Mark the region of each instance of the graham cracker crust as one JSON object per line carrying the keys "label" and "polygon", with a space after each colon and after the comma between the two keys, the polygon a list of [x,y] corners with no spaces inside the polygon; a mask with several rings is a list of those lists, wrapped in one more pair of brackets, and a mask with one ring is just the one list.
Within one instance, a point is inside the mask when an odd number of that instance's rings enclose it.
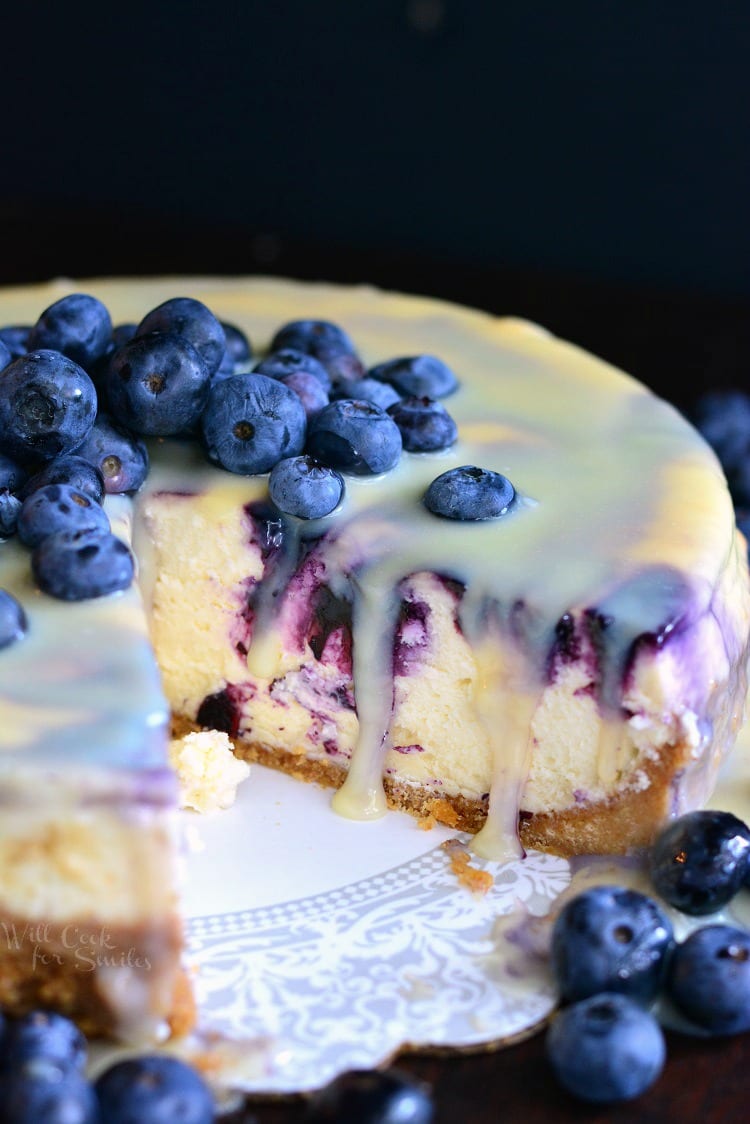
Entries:
{"label": "graham cracker crust", "polygon": [[119,1038],[128,1029],[123,1004],[127,1004],[127,994],[118,989],[109,994],[106,983],[121,966],[131,974],[129,986],[134,989],[134,1005],[140,1005],[141,987],[147,992],[148,1018],[168,1025],[174,1035],[185,1033],[194,1025],[196,1014],[189,980],[179,961],[183,942],[181,925],[176,918],[161,926],[150,925],[119,926],[90,920],[72,921],[62,924],[4,915],[0,921],[0,1009],[12,1016],[21,1016],[37,1009],[53,1009],[73,1019],[86,1035]]}
{"label": "graham cracker crust", "polygon": [[[679,744],[666,749],[659,761],[646,761],[640,771],[647,783],[636,790],[623,790],[608,800],[597,803],[577,805],[560,811],[545,813],[520,812],[519,837],[525,847],[568,857],[583,854],[622,854],[648,847],[670,813],[674,780],[690,760],[689,746]],[[480,830],[487,817],[487,802],[459,795],[435,794],[434,790],[401,784],[385,776],[384,785],[388,807],[412,814],[425,828],[436,822],[473,834]],[[332,788],[340,787],[346,775],[346,769],[327,761],[309,759],[303,753],[276,749],[238,739],[231,739],[236,755],[247,762],[257,762],[304,781]],[[173,737],[179,737],[203,728],[182,715],[173,718]]]}

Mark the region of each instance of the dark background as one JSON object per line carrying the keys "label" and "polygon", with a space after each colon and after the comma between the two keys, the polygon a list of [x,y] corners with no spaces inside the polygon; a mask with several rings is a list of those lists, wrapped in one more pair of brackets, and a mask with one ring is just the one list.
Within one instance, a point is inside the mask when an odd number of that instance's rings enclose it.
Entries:
{"label": "dark background", "polygon": [[0,282],[118,273],[190,272],[270,273],[376,283],[536,318],[679,398],[713,384],[745,381],[750,360],[750,127],[750,6],[739,2],[585,0],[508,3],[485,0],[231,0],[222,4],[133,0],[127,4],[21,5],[4,14],[0,74],[3,111],[0,150]]}

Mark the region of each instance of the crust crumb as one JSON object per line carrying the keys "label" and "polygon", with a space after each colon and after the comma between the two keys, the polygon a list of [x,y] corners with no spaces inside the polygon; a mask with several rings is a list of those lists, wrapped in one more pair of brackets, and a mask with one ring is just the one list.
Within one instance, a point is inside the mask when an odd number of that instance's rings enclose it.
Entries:
{"label": "crust crumb", "polygon": [[460,823],[460,818],[455,808],[445,799],[442,798],[431,801],[429,808],[429,815],[434,821],[442,823],[450,827],[458,827]]}
{"label": "crust crumb", "polygon": [[487,871],[479,869],[471,865],[469,853],[459,840],[449,840],[443,846],[450,856],[450,866],[460,885],[474,893],[485,894],[492,887],[494,880],[491,874]]}

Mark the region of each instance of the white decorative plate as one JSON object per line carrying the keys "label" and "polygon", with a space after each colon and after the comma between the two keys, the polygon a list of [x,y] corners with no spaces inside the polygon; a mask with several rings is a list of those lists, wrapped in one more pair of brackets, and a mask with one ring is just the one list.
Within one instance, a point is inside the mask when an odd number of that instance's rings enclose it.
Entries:
{"label": "white decorative plate", "polygon": [[517,1038],[535,1029],[554,1005],[545,961],[535,954],[535,921],[571,880],[566,861],[537,853],[505,866],[472,859],[473,866],[490,871],[494,880],[486,895],[474,894],[459,882],[443,844],[457,833],[438,827],[426,832],[410,817],[393,812],[383,820],[365,823],[344,820],[330,811],[330,793],[255,765],[233,808],[206,818],[184,813],[193,848],[189,858],[186,901],[189,955],[195,969],[201,1029],[248,1041],[270,1037],[272,1064],[240,1080],[245,1091],[286,1093],[313,1089],[348,1067],[380,1064],[402,1045],[461,1048]]}

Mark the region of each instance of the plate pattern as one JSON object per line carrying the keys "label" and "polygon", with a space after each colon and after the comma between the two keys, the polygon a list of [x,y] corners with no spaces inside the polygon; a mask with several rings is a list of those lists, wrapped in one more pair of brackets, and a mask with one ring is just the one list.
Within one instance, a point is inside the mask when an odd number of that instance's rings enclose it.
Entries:
{"label": "plate pattern", "polygon": [[493,874],[493,885],[484,896],[475,895],[458,883],[446,850],[439,846],[414,860],[332,891],[268,907],[194,918],[188,922],[188,954],[197,971],[197,992],[203,1027],[237,1038],[274,1036],[278,1063],[270,1073],[246,1083],[247,1092],[295,1092],[313,1089],[349,1067],[379,1065],[401,1046],[470,1047],[523,1035],[545,1018],[554,1002],[545,960],[535,952],[534,919],[542,917],[571,880],[567,861],[532,851],[523,861],[503,865],[473,861]]}

